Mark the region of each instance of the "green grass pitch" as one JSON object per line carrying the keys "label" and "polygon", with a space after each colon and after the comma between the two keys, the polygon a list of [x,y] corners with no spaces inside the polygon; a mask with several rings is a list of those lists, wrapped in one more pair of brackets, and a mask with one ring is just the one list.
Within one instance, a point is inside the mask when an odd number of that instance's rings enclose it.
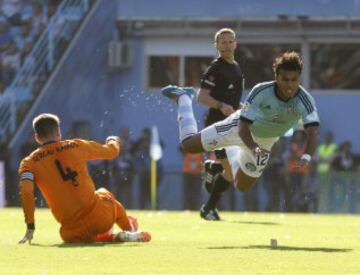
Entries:
{"label": "green grass pitch", "polygon": [[[58,226],[47,209],[37,209],[36,214],[36,231],[32,245],[21,245],[17,244],[25,232],[22,210],[18,208],[12,209],[0,209],[0,274],[134,274],[317,274],[360,274],[360,217],[344,215],[312,215],[224,212],[220,213],[225,220],[220,222],[207,222],[200,219],[198,212],[148,211],[128,211],[137,218],[141,229],[151,232],[153,240],[149,243],[70,245],[62,244],[58,231]],[[271,248],[269,239],[278,239],[278,248]]]}

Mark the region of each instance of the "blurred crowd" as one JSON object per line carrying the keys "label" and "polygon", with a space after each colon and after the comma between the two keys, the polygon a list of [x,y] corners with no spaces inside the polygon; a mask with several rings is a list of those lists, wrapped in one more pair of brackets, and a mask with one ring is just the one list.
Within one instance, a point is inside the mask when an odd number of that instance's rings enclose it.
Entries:
{"label": "blurred crowd", "polygon": [[269,165],[264,174],[263,183],[268,195],[268,202],[266,208],[268,211],[305,212],[347,212],[353,213],[356,212],[356,205],[360,189],[356,188],[358,184],[359,156],[353,152],[351,141],[345,141],[339,144],[334,143],[333,133],[329,132],[325,133],[324,138],[318,149],[316,156],[313,159],[309,167],[302,169],[295,168],[296,160],[304,153],[306,138],[304,132],[299,130],[295,132],[290,140],[283,139],[278,142],[273,150]]}
{"label": "blurred crowd", "polygon": [[[257,185],[250,191],[243,194],[242,201],[243,207],[239,207],[238,197],[240,193],[234,189],[228,191],[219,207],[225,210],[261,211],[282,212],[328,212],[357,213],[360,209],[357,205],[360,200],[360,156],[353,151],[351,141],[344,141],[339,144],[335,143],[331,132],[326,133],[309,167],[300,169],[296,168],[296,161],[305,151],[306,136],[302,130],[296,130],[292,137],[283,137],[274,145],[268,165]],[[122,140],[122,148],[120,156],[116,160],[90,162],[89,168],[97,188],[104,187],[112,191],[124,204],[128,208],[150,209],[150,188],[151,166],[150,150],[151,132],[150,128],[144,128],[137,139],[132,139],[130,128],[122,127],[119,134]],[[191,154],[183,153],[183,167],[176,173],[181,184],[181,194],[177,193],[177,197],[171,200],[181,200],[182,209],[198,210],[202,202],[201,170],[204,156],[200,154]],[[18,205],[16,187],[13,183],[17,177],[9,172],[7,196],[9,205]],[[157,164],[159,190],[163,181],[167,180],[170,172],[164,169],[161,160]],[[21,156],[24,157],[36,148],[36,144],[31,140],[21,148]],[[0,151],[0,159],[5,160],[7,150],[3,147]],[[43,201],[38,193],[38,198],[37,202],[38,206],[43,206]],[[159,196],[159,200],[164,199]]]}
{"label": "blurred crowd", "polygon": [[0,78],[0,94],[11,84],[16,74],[24,62],[26,57],[32,49],[35,42],[45,28],[50,18],[54,13],[61,0],[31,0],[27,1],[17,0],[1,0],[0,5],[0,44],[1,58],[0,67],[1,71]]}

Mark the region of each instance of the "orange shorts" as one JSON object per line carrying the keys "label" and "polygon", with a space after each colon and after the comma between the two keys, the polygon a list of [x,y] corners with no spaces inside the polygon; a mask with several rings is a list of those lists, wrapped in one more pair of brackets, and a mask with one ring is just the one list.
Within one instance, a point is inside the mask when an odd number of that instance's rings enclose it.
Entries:
{"label": "orange shorts", "polygon": [[113,194],[109,191],[104,188],[100,188],[99,190],[95,191],[96,198],[97,197],[94,209],[83,219],[79,223],[76,227],[66,226],[61,226],[60,231],[60,235],[64,242],[75,243],[87,243],[94,242],[96,235],[99,234],[104,233],[110,230],[115,222],[116,217],[115,198]]}

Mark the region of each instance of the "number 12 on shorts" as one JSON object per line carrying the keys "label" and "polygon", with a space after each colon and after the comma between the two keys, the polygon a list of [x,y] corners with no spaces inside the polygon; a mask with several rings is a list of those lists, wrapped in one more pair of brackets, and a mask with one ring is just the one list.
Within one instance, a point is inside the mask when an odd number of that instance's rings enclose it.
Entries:
{"label": "number 12 on shorts", "polygon": [[266,165],[270,155],[269,154],[265,154],[263,155],[258,155],[256,159],[256,165],[259,166],[264,166]]}

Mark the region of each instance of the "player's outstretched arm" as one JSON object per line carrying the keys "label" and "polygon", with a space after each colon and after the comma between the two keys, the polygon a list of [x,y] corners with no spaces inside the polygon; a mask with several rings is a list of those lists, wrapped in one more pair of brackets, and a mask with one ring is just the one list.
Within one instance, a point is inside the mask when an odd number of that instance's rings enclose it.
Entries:
{"label": "player's outstretched arm", "polygon": [[119,137],[115,136],[110,136],[106,138],[105,144],[101,144],[94,141],[80,140],[77,141],[80,146],[83,153],[84,158],[86,161],[91,160],[100,160],[113,159],[117,157],[119,155],[121,147],[121,141]]}
{"label": "player's outstretched arm", "polygon": [[30,180],[24,179],[29,172],[25,172],[22,176],[22,179],[20,183],[20,191],[21,203],[23,208],[25,219],[25,223],[27,224],[27,228],[24,237],[19,241],[19,245],[28,242],[29,242],[30,245],[33,238],[35,229],[34,218],[35,207],[34,190],[34,183]]}
{"label": "player's outstretched arm", "polygon": [[305,132],[307,136],[307,143],[305,151],[301,158],[297,163],[297,166],[300,167],[308,165],[310,163],[311,159],[317,148],[319,143],[319,128],[316,124],[316,126],[310,126],[305,128]]}

